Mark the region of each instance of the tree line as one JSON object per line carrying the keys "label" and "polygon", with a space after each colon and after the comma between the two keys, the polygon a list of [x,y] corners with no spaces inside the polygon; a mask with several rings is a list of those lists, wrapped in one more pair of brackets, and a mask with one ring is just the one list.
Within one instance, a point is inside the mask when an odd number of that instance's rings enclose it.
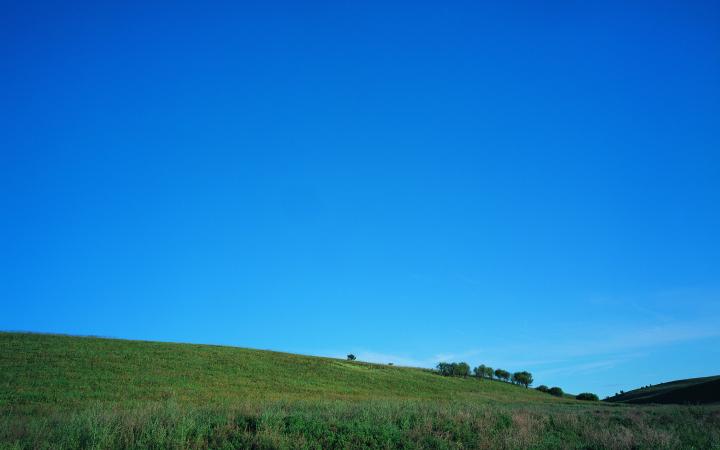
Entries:
{"label": "tree line", "polygon": [[[500,380],[528,388],[534,381],[532,374],[526,371],[522,371],[511,373],[503,369],[493,369],[492,367],[482,364],[472,369],[472,376],[470,367],[466,362],[452,363],[441,362],[436,365],[436,370],[440,375],[445,376],[461,377],[465,378],[471,376],[481,379]],[[549,394],[558,397],[564,397],[565,394],[561,387],[549,387],[545,385],[541,385],[535,388],[537,391]],[[574,396],[578,400],[599,401],[597,394],[586,392]],[[347,360],[355,362],[356,358],[354,354],[347,354]]]}
{"label": "tree line", "polygon": [[[534,381],[531,373],[526,371],[522,371],[511,373],[502,369],[493,369],[492,367],[482,364],[472,369],[473,376],[480,379],[495,379],[500,380],[528,388]],[[439,374],[445,376],[466,377],[471,376],[470,366],[466,362],[452,363],[441,362],[437,364],[436,369]],[[549,387],[541,385],[534,389],[558,397],[563,397],[565,394],[561,387]],[[574,397],[580,400],[598,401],[598,395],[591,393],[581,393]]]}
{"label": "tree line", "polygon": [[[502,369],[496,369],[483,364],[472,369],[472,372],[475,377],[483,379],[496,379],[527,387],[533,383],[533,378],[531,372],[523,371],[511,373]],[[466,362],[452,363],[441,362],[435,367],[440,375],[447,376],[466,377],[470,376],[470,367]]]}

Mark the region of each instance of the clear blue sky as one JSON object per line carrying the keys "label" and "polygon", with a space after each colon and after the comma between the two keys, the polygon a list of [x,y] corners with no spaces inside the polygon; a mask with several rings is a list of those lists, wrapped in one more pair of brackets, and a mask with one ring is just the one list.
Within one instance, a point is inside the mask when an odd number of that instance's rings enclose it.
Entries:
{"label": "clear blue sky", "polygon": [[91,2],[3,2],[0,49],[0,329],[233,345],[332,356],[353,352],[363,360],[430,366],[442,359],[534,372],[537,383],[605,394],[663,380],[720,373],[720,4],[712,2],[264,2],[99,5]]}

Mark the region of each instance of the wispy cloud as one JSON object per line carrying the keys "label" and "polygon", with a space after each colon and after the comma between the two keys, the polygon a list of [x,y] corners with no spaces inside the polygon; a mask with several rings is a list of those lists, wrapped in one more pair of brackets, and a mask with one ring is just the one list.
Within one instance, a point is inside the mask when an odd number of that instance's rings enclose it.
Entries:
{"label": "wispy cloud", "polygon": [[628,358],[614,358],[616,359],[611,359],[588,362],[566,365],[559,367],[537,371],[536,374],[540,379],[552,375],[577,375],[612,369],[618,365],[628,360]]}
{"label": "wispy cloud", "polygon": [[[569,389],[588,389],[603,395],[628,386],[632,377],[618,368],[634,366],[648,358],[649,362],[669,346],[698,341],[720,338],[720,297],[717,291],[696,291],[678,290],[631,298],[609,297],[595,297],[589,310],[596,310],[604,320],[595,318],[585,323],[559,324],[550,332],[534,333],[531,328],[514,334],[512,339],[492,335],[484,337],[481,346],[474,346],[472,342],[450,348],[445,352],[405,354],[386,353],[378,349],[356,349],[355,353],[359,360],[380,363],[429,368],[441,361],[464,361],[473,366],[481,363],[511,371],[530,370],[538,382],[560,385]],[[345,354],[336,353],[331,356],[344,358]],[[638,383],[648,382],[644,379]]]}
{"label": "wispy cloud", "polygon": [[[547,341],[519,342],[436,354],[427,356],[392,354],[370,350],[359,350],[355,353],[359,360],[371,362],[420,367],[433,367],[440,361],[466,361],[472,364],[481,362],[508,368],[536,368],[546,374],[567,374],[602,370],[619,364],[630,359],[643,356],[638,351],[684,342],[715,337],[720,337],[720,328],[713,323],[702,322],[666,324],[639,328],[609,329],[596,329],[582,338],[574,337],[571,342],[563,341]],[[334,352],[331,356],[344,357]]]}
{"label": "wispy cloud", "polygon": [[623,330],[598,330],[599,337],[576,340],[572,343],[544,344],[545,352],[564,357],[576,357],[625,352],[637,349],[656,347],[681,342],[715,337],[720,336],[720,328],[715,324],[720,323],[713,321],[713,323],[700,322],[688,323],[680,323],[650,326],[639,328],[627,328]]}
{"label": "wispy cloud", "polygon": [[441,362],[462,360],[464,359],[473,358],[483,354],[483,349],[471,349],[462,352],[456,353],[442,353],[434,355],[430,359],[435,363]]}

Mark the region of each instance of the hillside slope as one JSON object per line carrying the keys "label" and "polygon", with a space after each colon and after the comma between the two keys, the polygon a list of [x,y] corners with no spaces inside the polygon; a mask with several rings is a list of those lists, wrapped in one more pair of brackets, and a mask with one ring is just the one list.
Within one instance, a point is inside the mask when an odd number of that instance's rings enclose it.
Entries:
{"label": "hillside slope", "polygon": [[522,403],[527,402],[555,403],[568,401],[502,382],[472,379],[446,378],[426,370],[231,347],[135,341],[56,335],[13,333],[0,333],[0,406],[12,404],[16,408],[37,405],[53,405],[72,408],[97,401],[125,403],[173,398],[181,402],[200,404],[238,400],[282,400],[345,399],[349,400],[394,399],[468,400],[482,402]]}
{"label": "hillside slope", "polygon": [[644,404],[648,403],[669,404],[705,404],[720,403],[720,376],[707,377],[678,380],[647,387],[637,389],[618,395],[609,398],[607,401],[621,403],[631,403]]}
{"label": "hillside slope", "polygon": [[472,448],[541,449],[572,448],[636,448],[641,449],[720,448],[720,410],[715,406],[642,406],[576,401],[552,396],[502,382],[440,377],[432,371],[240,348],[17,333],[0,333],[0,449],[91,449],[120,448],[192,449],[249,448],[263,449]]}

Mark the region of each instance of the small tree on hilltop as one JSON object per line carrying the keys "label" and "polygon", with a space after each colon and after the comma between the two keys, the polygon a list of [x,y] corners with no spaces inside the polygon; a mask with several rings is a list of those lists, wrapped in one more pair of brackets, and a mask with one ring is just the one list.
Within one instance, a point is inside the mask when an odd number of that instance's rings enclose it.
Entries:
{"label": "small tree on hilltop", "polygon": [[544,393],[548,393],[549,389],[546,385],[541,385],[535,388],[535,389],[539,391]]}
{"label": "small tree on hilltop", "polygon": [[577,401],[578,400],[593,401],[599,401],[599,397],[596,394],[592,393],[581,393],[576,396]]}
{"label": "small tree on hilltop", "polygon": [[479,378],[484,378],[486,373],[485,371],[486,367],[484,364],[482,364],[473,369],[474,375]]}
{"label": "small tree on hilltop", "polygon": [[353,354],[348,354],[347,356],[347,360],[349,361],[353,361],[356,360],[356,356]]}

